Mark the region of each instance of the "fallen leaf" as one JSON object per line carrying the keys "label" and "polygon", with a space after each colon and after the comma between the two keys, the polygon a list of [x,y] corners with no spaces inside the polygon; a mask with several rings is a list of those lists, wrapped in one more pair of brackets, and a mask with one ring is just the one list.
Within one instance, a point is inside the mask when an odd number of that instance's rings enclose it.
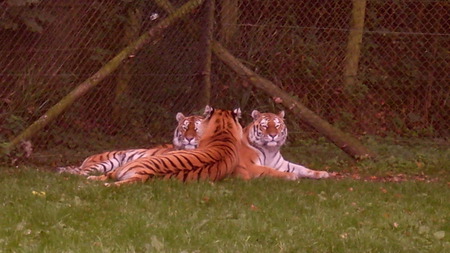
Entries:
{"label": "fallen leaf", "polygon": [[419,229],[418,233],[421,234],[429,233],[430,229],[428,226],[420,226]]}
{"label": "fallen leaf", "polygon": [[157,250],[155,251],[161,251],[164,247],[164,243],[159,240],[155,235],[152,235],[151,238],[151,246],[155,249]]}
{"label": "fallen leaf", "polygon": [[253,204],[251,204],[250,208],[252,209],[250,210],[255,210],[255,211],[259,209],[258,207],[257,207]]}
{"label": "fallen leaf", "polygon": [[293,230],[295,229],[291,228],[287,230],[287,233],[289,236],[293,236],[295,231]]}
{"label": "fallen leaf", "polygon": [[40,197],[45,197],[46,196],[46,192],[42,191],[34,191],[33,189],[32,194]]}
{"label": "fallen leaf", "polygon": [[445,236],[445,231],[438,231],[434,233],[433,236],[437,239],[443,239]]}
{"label": "fallen leaf", "polygon": [[339,235],[341,236],[340,237],[343,239],[347,239],[348,237],[348,233],[343,233]]}
{"label": "fallen leaf", "polygon": [[200,202],[204,204],[205,203],[209,202],[210,200],[210,198],[206,196],[202,198]]}
{"label": "fallen leaf", "polygon": [[323,201],[327,200],[326,194],[323,190],[319,195],[318,193],[319,201]]}
{"label": "fallen leaf", "polygon": [[351,177],[356,180],[362,179],[360,178],[362,177],[358,174],[353,174]]}

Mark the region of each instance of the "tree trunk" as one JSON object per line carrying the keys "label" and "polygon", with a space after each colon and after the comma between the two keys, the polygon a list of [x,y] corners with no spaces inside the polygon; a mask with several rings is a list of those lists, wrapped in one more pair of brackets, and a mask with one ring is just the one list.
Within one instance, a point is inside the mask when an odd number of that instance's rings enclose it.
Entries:
{"label": "tree trunk", "polygon": [[236,34],[238,30],[237,26],[239,13],[239,0],[224,0],[221,2],[220,17],[220,26],[219,37],[220,41],[223,45],[227,46],[231,45]]}
{"label": "tree trunk", "polygon": [[202,16],[202,22],[203,26],[202,29],[201,40],[199,44],[200,60],[199,77],[201,89],[203,93],[199,101],[200,108],[210,104],[211,94],[211,65],[212,57],[211,44],[213,33],[214,26],[214,22],[215,0],[206,0],[206,1],[203,7]]}
{"label": "tree trunk", "polygon": [[15,146],[23,140],[29,139],[54,119],[58,116],[76,100],[85,94],[89,90],[95,86],[114,71],[129,57],[133,57],[141,48],[152,40],[156,39],[165,29],[173,24],[180,19],[184,17],[203,3],[204,0],[192,0],[187,3],[175,11],[168,17],[160,22],[124,49],[89,78],[83,82],[71,92],[62,99],[31,125],[3,147],[2,153],[8,154]]}
{"label": "tree trunk", "polygon": [[354,90],[357,86],[357,81],[358,67],[360,56],[363,33],[365,13],[366,5],[366,0],[353,0],[352,17],[351,25],[348,37],[348,41],[346,51],[346,56],[344,66],[344,85],[346,92],[346,96],[351,95]]}

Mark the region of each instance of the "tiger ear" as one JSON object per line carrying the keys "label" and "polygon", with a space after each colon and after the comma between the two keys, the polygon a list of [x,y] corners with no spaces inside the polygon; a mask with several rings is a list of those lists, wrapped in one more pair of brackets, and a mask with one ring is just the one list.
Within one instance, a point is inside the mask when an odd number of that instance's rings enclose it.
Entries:
{"label": "tiger ear", "polygon": [[233,113],[235,118],[240,119],[242,115],[241,109],[239,108],[237,108],[233,110]]}
{"label": "tiger ear", "polygon": [[213,112],[214,112],[214,108],[208,105],[206,105],[204,112],[204,117],[206,118],[210,118]]}
{"label": "tiger ear", "polygon": [[285,111],[283,110],[279,112],[278,116],[283,119],[284,119],[285,115]]}
{"label": "tiger ear", "polygon": [[178,122],[182,121],[185,117],[183,113],[179,112],[176,114],[176,118],[177,122]]}
{"label": "tiger ear", "polygon": [[259,118],[261,113],[257,110],[253,110],[251,114],[252,118],[255,120]]}

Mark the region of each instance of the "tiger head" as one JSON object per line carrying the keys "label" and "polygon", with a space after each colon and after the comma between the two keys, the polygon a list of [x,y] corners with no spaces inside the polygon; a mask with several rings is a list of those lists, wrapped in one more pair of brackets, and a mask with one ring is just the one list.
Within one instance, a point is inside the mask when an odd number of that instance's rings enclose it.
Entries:
{"label": "tiger head", "polygon": [[191,116],[185,116],[179,111],[176,115],[176,120],[178,121],[178,125],[174,133],[173,144],[176,149],[184,149],[189,150],[198,148],[199,140],[203,132],[203,125],[204,117],[195,115]]}
{"label": "tiger head", "polygon": [[270,113],[262,113],[257,110],[254,110],[251,115],[254,121],[248,125],[245,130],[245,134],[247,137],[251,145],[257,147],[269,149],[278,149],[285,143],[287,136],[287,129],[284,120],[285,113],[281,110],[278,114]]}
{"label": "tiger head", "polygon": [[[202,137],[202,140],[209,140],[220,135],[227,135],[229,137],[233,137],[233,142],[236,141],[240,142],[242,138],[243,132],[242,127],[239,122],[239,120],[241,117],[241,112],[240,108],[235,109],[232,111],[229,110],[215,109],[208,105],[207,105],[205,109],[204,116],[205,117],[204,124],[204,133]],[[202,142],[208,142],[204,141]]]}

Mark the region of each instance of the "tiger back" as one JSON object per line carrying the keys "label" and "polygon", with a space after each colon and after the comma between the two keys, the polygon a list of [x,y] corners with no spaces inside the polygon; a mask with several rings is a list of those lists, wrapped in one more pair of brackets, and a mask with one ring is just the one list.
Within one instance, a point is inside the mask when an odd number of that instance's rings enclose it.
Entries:
{"label": "tiger back", "polygon": [[284,159],[280,152],[281,145],[284,145],[287,138],[288,131],[284,121],[285,114],[283,110],[277,114],[271,113],[262,113],[256,110],[254,110],[251,115],[253,120],[249,125],[244,128],[244,137],[257,154],[256,164],[266,166],[282,172],[290,172],[295,174],[299,177],[313,178],[316,179],[330,177],[327,171],[315,171],[301,165],[290,162]]}
{"label": "tiger back", "polygon": [[77,174],[87,176],[99,173],[105,174],[131,161],[144,157],[152,156],[166,153],[174,150],[193,149],[197,148],[202,131],[202,122],[204,117],[199,115],[185,116],[180,111],[176,115],[176,119],[178,123],[173,135],[173,144],[164,144],[148,149],[131,149],[106,152],[90,156],[83,161],[82,165],[78,167],[74,166],[62,167],[57,168],[57,172],[65,172],[73,174]]}
{"label": "tiger back", "polygon": [[166,179],[173,178],[183,181],[204,180],[217,181],[222,179],[227,176],[232,174],[239,163],[239,148],[241,144],[242,136],[242,128],[238,120],[240,116],[240,109],[235,109],[234,111],[215,109],[208,106],[205,109],[204,131],[201,136],[198,148],[194,150],[179,150],[155,156],[141,158],[131,162],[110,172],[105,175],[88,177],[88,179],[99,180],[103,180],[112,179],[116,181],[114,185],[120,185],[128,183],[140,182],[144,182],[151,178],[162,178]]}

